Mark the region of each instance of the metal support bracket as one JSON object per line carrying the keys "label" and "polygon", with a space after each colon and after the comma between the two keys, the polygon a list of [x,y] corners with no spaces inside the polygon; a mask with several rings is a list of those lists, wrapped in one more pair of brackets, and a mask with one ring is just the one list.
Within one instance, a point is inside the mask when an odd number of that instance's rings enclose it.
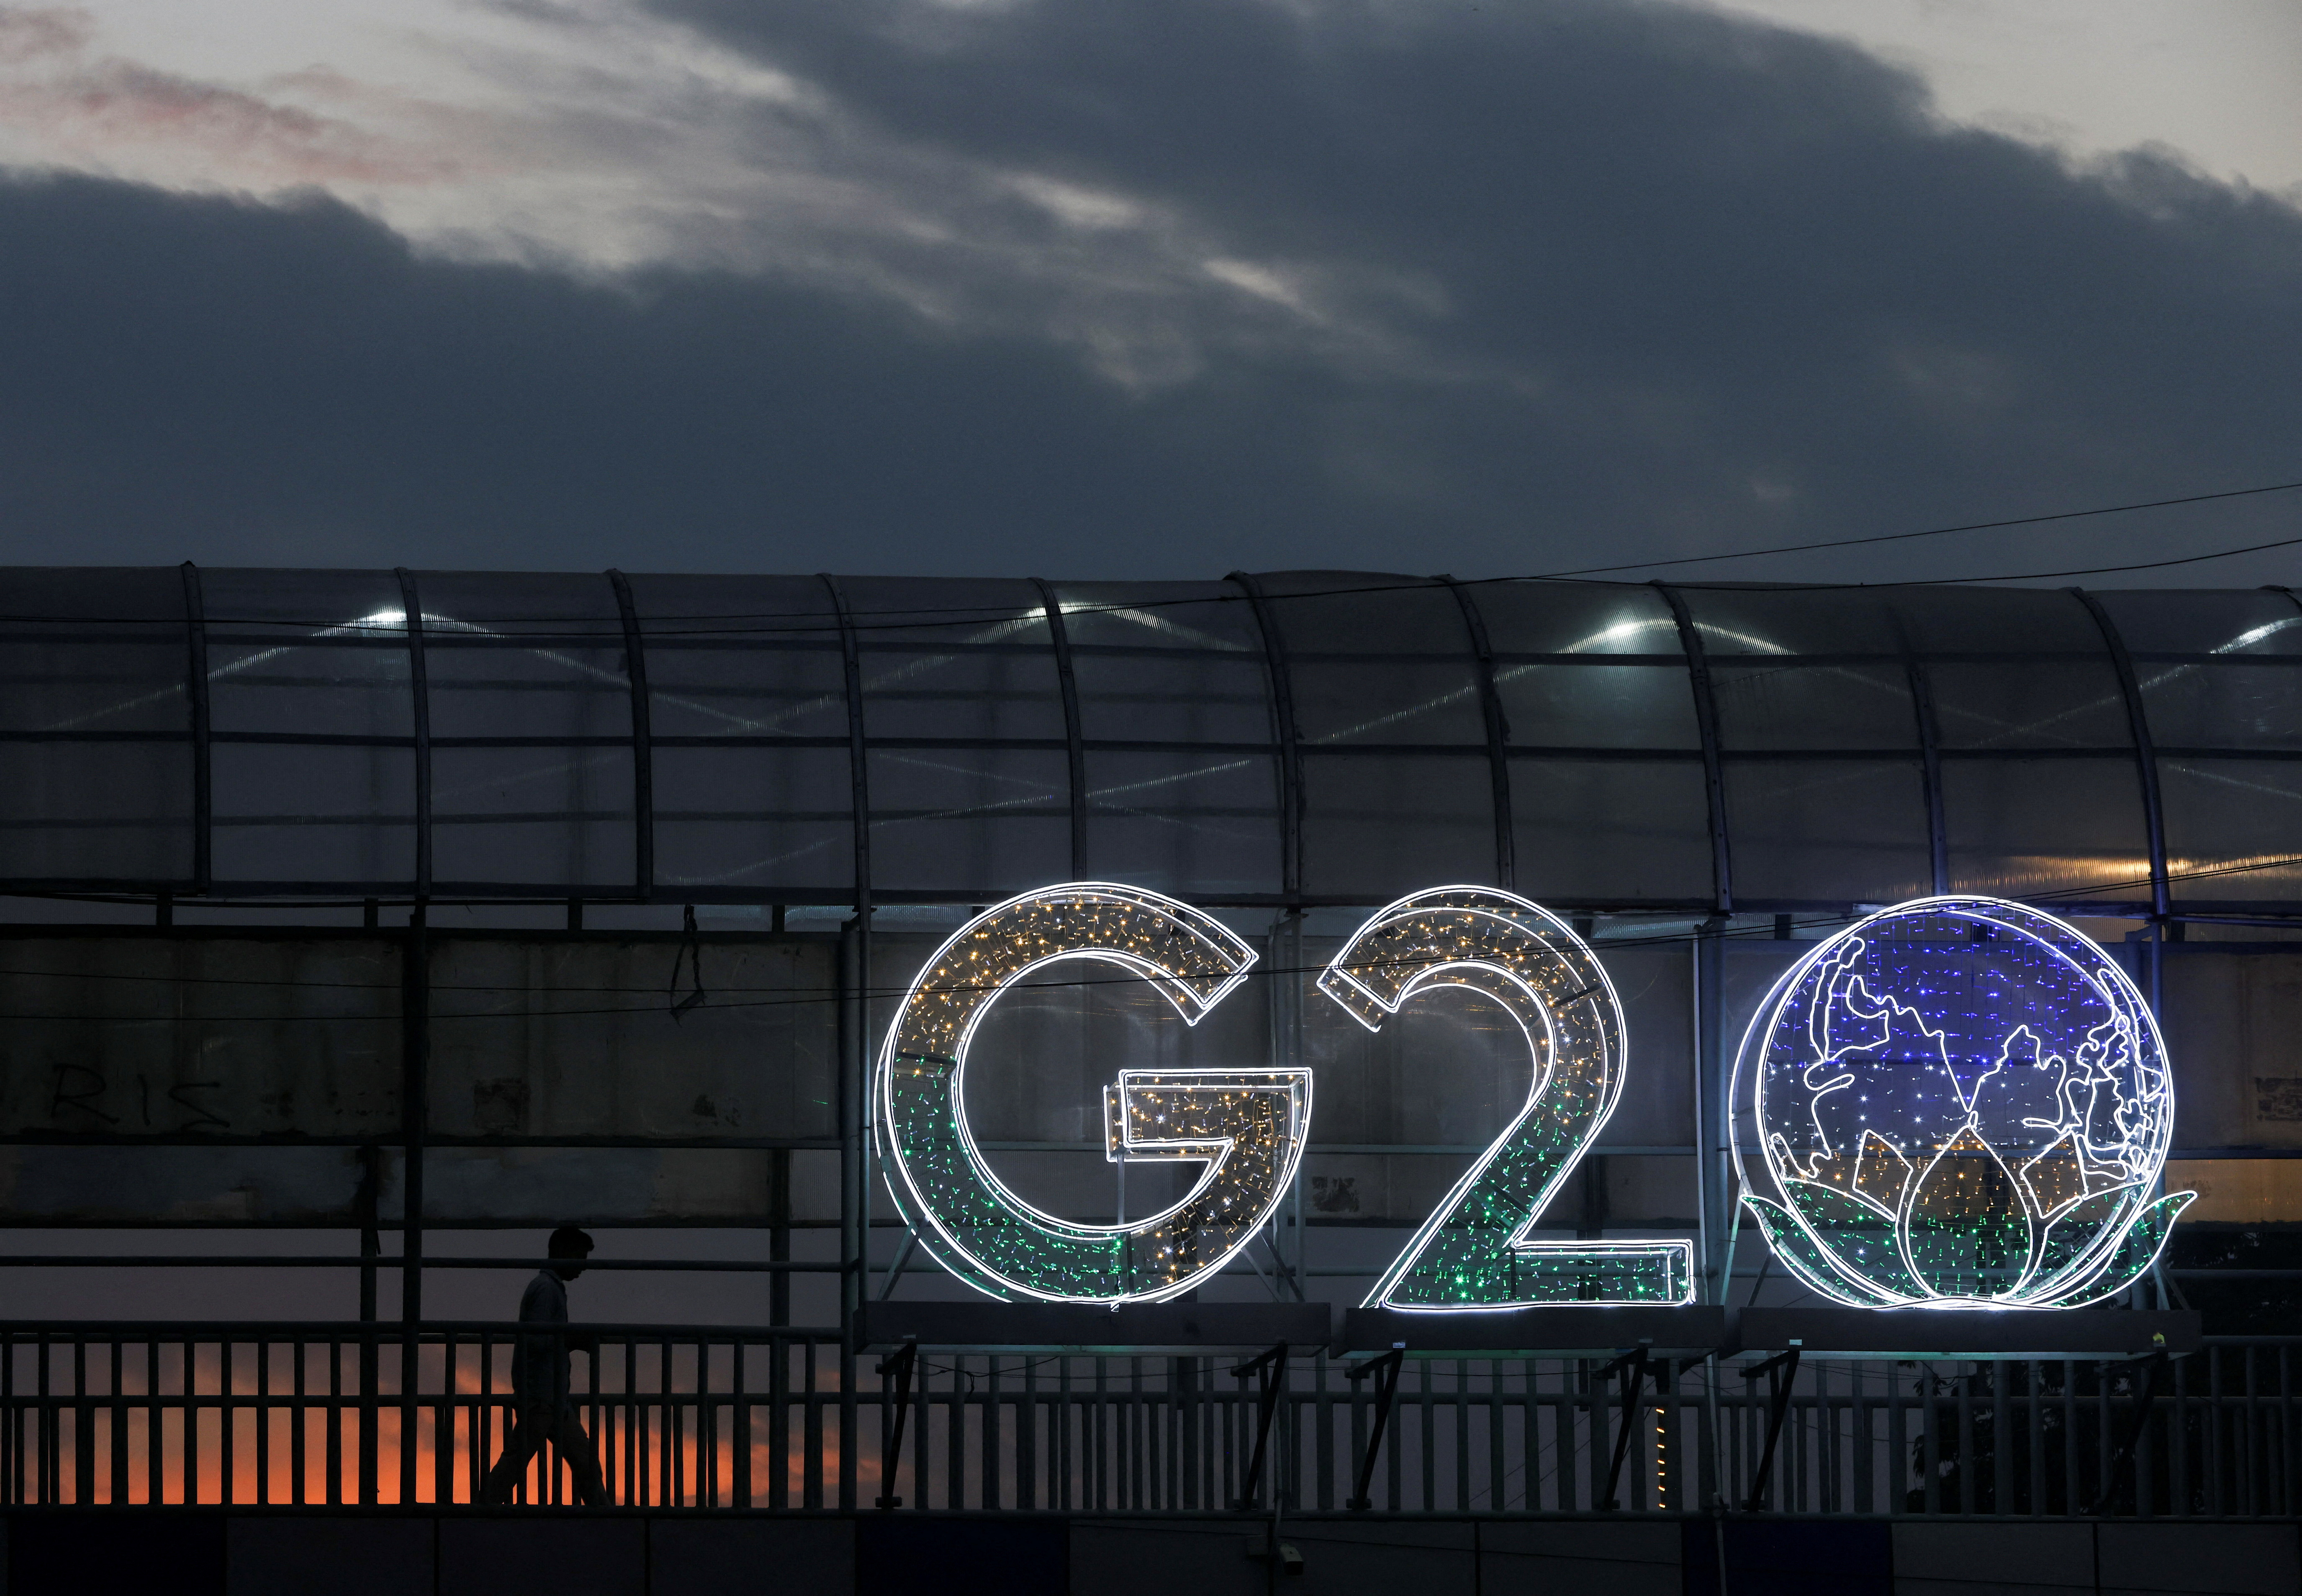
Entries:
{"label": "metal support bracket", "polygon": [[1373,1373],[1375,1377],[1375,1413],[1368,1443],[1358,1469],[1355,1491],[1345,1505],[1353,1513],[1372,1509],[1370,1490],[1374,1468],[1383,1442],[1403,1365],[1405,1348],[1402,1345],[1389,1352],[1345,1369],[1346,1377],[1354,1386],[1364,1376]]}
{"label": "metal support bracket", "polygon": [[2159,1372],[2169,1363],[2169,1353],[2158,1351],[2138,1359],[2130,1360],[2127,1367],[2142,1365],[2141,1384],[2136,1393],[2124,1434],[2113,1452],[2096,1496],[2084,1509],[2083,1516],[2093,1516],[2114,1498],[2120,1474],[2131,1465],[2135,1449],[2147,1428],[2157,1391]]}
{"label": "metal support bracket", "polygon": [[1235,1509],[1247,1510],[1255,1508],[1267,1450],[1268,1438],[1286,1382],[1289,1343],[1281,1340],[1250,1361],[1235,1366],[1231,1374],[1242,1382],[1250,1378],[1260,1377],[1256,1437],[1239,1496],[1231,1505]]}
{"label": "metal support bracket", "polygon": [[1794,1347],[1743,1371],[1746,1382],[1766,1375],[1769,1382],[1770,1410],[1766,1437],[1750,1494],[1743,1506],[1746,1512],[1762,1511],[1773,1462],[1795,1382],[1802,1349]]}
{"label": "metal support bracket", "polygon": [[1634,1424],[1639,1400],[1650,1366],[1654,1367],[1658,1392],[1666,1382],[1669,1366],[1667,1359],[1650,1364],[1651,1342],[1642,1340],[1637,1347],[1617,1357],[1600,1370],[1597,1376],[1601,1382],[1611,1376],[1617,1376],[1621,1399],[1621,1415],[1604,1494],[1597,1505],[1603,1510],[1611,1511],[1618,1509],[1618,1486]]}
{"label": "metal support bracket", "polygon": [[919,1350],[916,1340],[907,1340],[900,1350],[878,1365],[877,1371],[883,1385],[891,1372],[896,1376],[896,1395],[893,1421],[883,1444],[881,1480],[884,1493],[876,1498],[875,1507],[883,1510],[902,1507],[902,1496],[893,1493],[900,1464]]}

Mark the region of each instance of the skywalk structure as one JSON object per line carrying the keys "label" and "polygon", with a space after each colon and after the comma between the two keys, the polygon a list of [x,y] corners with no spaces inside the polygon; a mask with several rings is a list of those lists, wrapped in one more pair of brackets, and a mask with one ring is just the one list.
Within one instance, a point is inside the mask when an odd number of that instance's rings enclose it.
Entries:
{"label": "skywalk structure", "polygon": [[[618,1499],[638,1508],[1161,1510],[1238,1550],[1229,1510],[1430,1515],[1473,1536],[1479,1515],[1636,1516],[1670,1579],[1731,1546],[1707,1512],[2288,1517],[2302,1497],[2279,1229],[2302,1214],[2302,608],[2293,593],[1497,583],[1320,571],[1192,584],[183,569],[7,571],[0,627],[0,888],[7,905],[0,1219],[14,1227],[302,1231],[291,1323],[99,1324],[43,1318],[40,1296],[104,1248],[15,1274],[0,1478],[14,1503],[468,1503],[506,1422],[508,1327],[437,1311],[475,1281],[509,1299],[540,1228],[572,1220],[601,1230],[601,1281],[723,1281],[724,1323],[611,1326],[576,1375]],[[1778,977],[1871,911],[1935,895],[2012,901],[2099,943],[2163,1035],[2172,1095],[2150,1189],[2200,1193],[2147,1273],[2051,1335],[2009,1315],[1902,1307],[1822,1334],[1800,1256],[1775,1256],[1735,1160],[1735,1055]],[[898,1012],[938,947],[992,904],[1083,881],[1172,903],[1243,972],[1186,1026],[1159,980],[1110,962],[1031,962],[972,1018],[960,1127],[992,1187],[1064,1227],[1113,1230],[1189,1202],[1210,1155],[1158,1155],[1155,1111],[1208,1081],[1284,1077],[1294,1162],[1180,1299],[1088,1333],[1056,1304],[996,1303],[889,1167],[874,1078],[900,1062]],[[1564,1304],[1539,1319],[1350,1323],[1394,1258],[1528,1105],[1567,1034],[1527,1017],[1588,992],[1444,981],[1392,1012],[1336,987],[1329,967],[1387,904],[1442,888],[1502,898],[1567,969],[1602,968],[1619,1024],[1607,1111],[1520,1237],[1637,1254],[1668,1321]],[[2085,1113],[2063,1096],[2076,1172],[2051,1194],[2016,1160],[2037,1281],[2055,1205],[2088,1197]],[[1096,1266],[1128,1297],[1138,1265],[1123,1246]],[[1902,1235],[1926,1159],[1903,1159]],[[735,1232],[685,1251],[665,1231]]]}

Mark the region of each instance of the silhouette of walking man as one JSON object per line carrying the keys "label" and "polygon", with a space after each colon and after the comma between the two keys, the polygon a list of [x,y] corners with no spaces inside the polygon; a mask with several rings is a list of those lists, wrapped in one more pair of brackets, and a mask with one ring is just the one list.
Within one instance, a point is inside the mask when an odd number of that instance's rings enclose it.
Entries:
{"label": "silhouette of walking man", "polygon": [[[487,1474],[481,1494],[482,1502],[508,1503],[531,1459],[548,1439],[570,1468],[578,1501],[585,1507],[608,1506],[596,1451],[572,1400],[569,1368],[571,1343],[567,1285],[584,1273],[581,1262],[593,1249],[593,1239],[576,1225],[561,1225],[550,1238],[546,1256],[554,1261],[534,1277],[524,1293],[518,1315],[522,1329],[514,1357],[514,1393],[517,1416],[499,1459]],[[596,1357],[596,1344],[587,1336],[572,1338]]]}

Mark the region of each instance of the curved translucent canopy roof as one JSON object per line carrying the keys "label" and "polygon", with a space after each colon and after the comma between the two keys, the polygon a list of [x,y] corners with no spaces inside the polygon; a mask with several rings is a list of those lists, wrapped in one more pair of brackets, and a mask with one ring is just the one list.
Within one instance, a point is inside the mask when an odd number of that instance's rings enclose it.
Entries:
{"label": "curved translucent canopy roof", "polygon": [[1435,883],[1505,884],[1560,907],[1794,912],[1957,890],[2140,911],[2302,911],[2302,603],[2284,590],[2099,592],[1951,587],[1880,589],[1491,582],[1320,571],[1190,583],[197,569],[13,569],[0,629],[0,889],[819,903],[983,902],[1061,878],[1118,878],[1213,905],[1373,903]]}

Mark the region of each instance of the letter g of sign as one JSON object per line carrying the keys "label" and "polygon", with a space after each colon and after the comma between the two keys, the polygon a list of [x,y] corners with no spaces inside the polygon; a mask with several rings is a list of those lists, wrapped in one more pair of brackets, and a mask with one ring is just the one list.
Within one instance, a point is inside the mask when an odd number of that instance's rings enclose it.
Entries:
{"label": "letter g of sign", "polygon": [[941,945],[906,994],[878,1059],[875,1120],[882,1165],[918,1240],[952,1273],[991,1296],[1113,1304],[1172,1298],[1222,1267],[1268,1219],[1294,1179],[1307,1135],[1313,1096],[1309,1070],[1123,1071],[1104,1094],[1107,1150],[1113,1159],[1186,1159],[1206,1165],[1194,1189],[1164,1212],[1122,1225],[1079,1224],[1037,1211],[998,1180],[978,1149],[966,1121],[962,1088],[972,1033],[996,997],[1029,972],[1061,960],[1114,964],[1142,979],[1194,1024],[1242,981],[1256,955],[1245,942],[1206,914],[1149,890],[1107,883],[1071,883],[1029,892],[988,909]]}

